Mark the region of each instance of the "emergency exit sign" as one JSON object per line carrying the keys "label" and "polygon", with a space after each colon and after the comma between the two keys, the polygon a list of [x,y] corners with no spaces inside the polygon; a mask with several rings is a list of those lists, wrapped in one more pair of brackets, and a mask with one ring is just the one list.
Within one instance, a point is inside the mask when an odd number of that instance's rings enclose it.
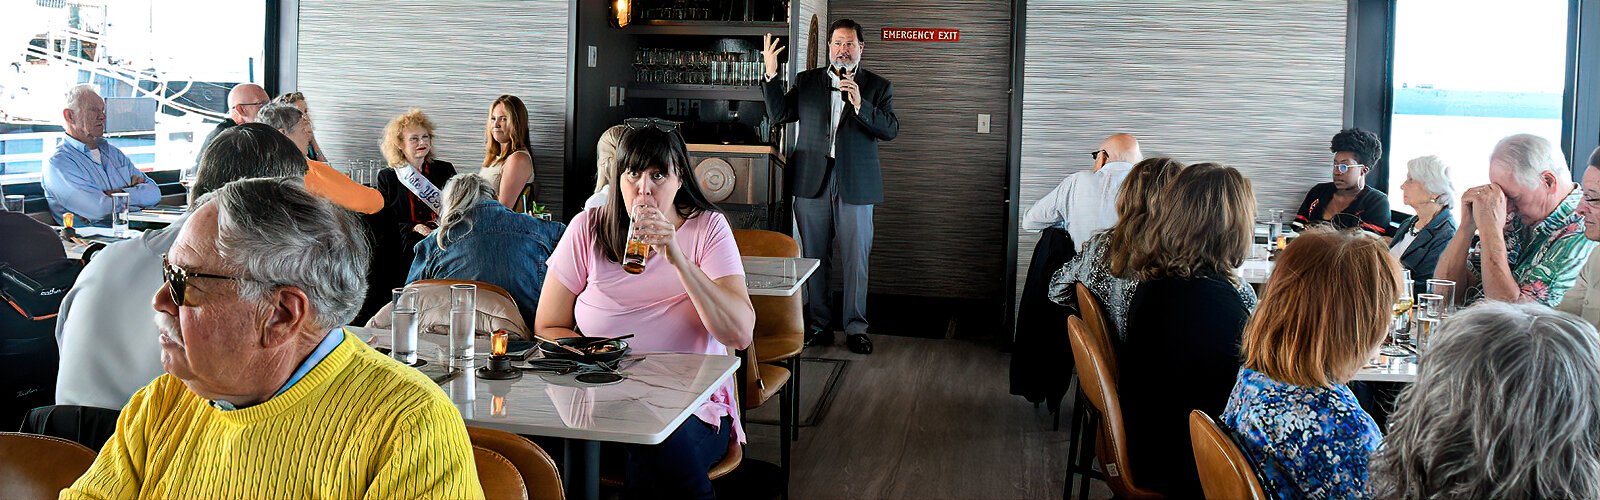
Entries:
{"label": "emergency exit sign", "polygon": [[929,28],[882,28],[882,41],[925,42],[960,42],[960,29]]}

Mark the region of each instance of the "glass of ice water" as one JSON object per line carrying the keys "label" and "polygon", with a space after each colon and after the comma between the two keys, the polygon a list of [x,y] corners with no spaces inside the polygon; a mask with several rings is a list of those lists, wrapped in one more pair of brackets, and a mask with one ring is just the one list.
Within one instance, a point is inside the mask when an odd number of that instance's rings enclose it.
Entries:
{"label": "glass of ice water", "polygon": [[129,228],[129,194],[125,192],[112,193],[112,228],[114,236],[118,238],[124,238]]}
{"label": "glass of ice water", "polygon": [[393,303],[391,311],[392,317],[392,356],[397,360],[408,365],[416,366],[418,362],[417,350],[418,336],[418,317],[417,290],[405,288],[392,289]]}
{"label": "glass of ice water", "polygon": [[469,284],[458,284],[450,286],[451,306],[450,313],[449,346],[451,358],[458,361],[465,360],[471,360],[475,354],[475,321],[476,311],[475,296],[477,289],[475,285]]}

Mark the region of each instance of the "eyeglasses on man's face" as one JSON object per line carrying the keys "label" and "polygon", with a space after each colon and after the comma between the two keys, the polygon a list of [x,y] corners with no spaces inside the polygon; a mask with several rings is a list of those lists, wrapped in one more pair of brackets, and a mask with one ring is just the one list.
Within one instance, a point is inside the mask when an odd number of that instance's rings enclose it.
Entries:
{"label": "eyeglasses on man's face", "polygon": [[204,278],[230,280],[244,280],[239,277],[192,272],[170,263],[167,254],[162,255],[162,270],[164,282],[167,286],[170,298],[179,306],[194,306],[198,304],[186,302],[187,297],[187,281],[194,278]]}

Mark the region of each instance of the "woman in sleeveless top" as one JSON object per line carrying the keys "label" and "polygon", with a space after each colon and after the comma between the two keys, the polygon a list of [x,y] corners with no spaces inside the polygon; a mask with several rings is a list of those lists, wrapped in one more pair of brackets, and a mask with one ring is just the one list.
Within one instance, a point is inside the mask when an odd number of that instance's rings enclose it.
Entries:
{"label": "woman in sleeveless top", "polygon": [[496,200],[514,211],[524,211],[520,203],[520,197],[525,185],[532,182],[534,174],[532,157],[528,149],[530,145],[527,109],[517,96],[502,95],[492,103],[489,119],[486,124],[486,156],[479,174],[496,187]]}

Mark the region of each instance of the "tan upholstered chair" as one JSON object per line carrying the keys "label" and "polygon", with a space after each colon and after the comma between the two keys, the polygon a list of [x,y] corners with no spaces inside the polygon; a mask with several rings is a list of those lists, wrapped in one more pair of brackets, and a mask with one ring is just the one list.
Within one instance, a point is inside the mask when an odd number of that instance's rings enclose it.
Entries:
{"label": "tan upholstered chair", "polygon": [[96,453],[83,445],[67,440],[48,436],[7,432],[0,432],[0,493],[0,497],[11,498],[56,498],[61,490],[68,487],[89,468],[95,459]]}
{"label": "tan upholstered chair", "polygon": [[486,500],[528,500],[528,493],[520,473],[507,457],[484,447],[475,445],[473,449],[476,468]]}
{"label": "tan upholstered chair", "polygon": [[[1096,453],[1105,470],[1105,481],[1118,498],[1136,499],[1147,498],[1162,498],[1159,493],[1138,487],[1128,466],[1129,457],[1120,401],[1109,342],[1101,333],[1090,330],[1080,318],[1071,316],[1068,320],[1068,331],[1078,377],[1085,396],[1100,415]],[[1080,296],[1086,295],[1080,288]]]}
{"label": "tan upholstered chair", "polygon": [[1104,360],[1112,374],[1118,373],[1117,362],[1111,340],[1113,334],[1112,327],[1113,323],[1096,295],[1081,282],[1075,284],[1075,294],[1081,316],[1085,327],[1098,338],[1102,341],[1102,349],[1109,354]]}
{"label": "tan upholstered chair", "polygon": [[[798,440],[799,402],[799,355],[804,347],[804,318],[802,296],[798,293],[789,297],[752,296],[751,301],[756,313],[753,348],[763,383],[769,391],[783,390],[780,401],[780,433],[787,438],[780,443],[780,466],[788,477],[791,440]],[[801,254],[799,244],[792,238],[779,232],[751,229],[740,229],[732,231],[742,256],[798,258]],[[753,408],[765,403],[770,394],[765,394],[759,399],[746,394],[746,407]]]}
{"label": "tan upholstered chair", "polygon": [[1189,417],[1189,425],[1193,451],[1203,491],[1207,498],[1251,500],[1265,500],[1269,498],[1251,463],[1228,434],[1207,414],[1199,410],[1192,410]]}
{"label": "tan upholstered chair", "polygon": [[[477,336],[486,337],[495,330],[504,329],[510,332],[510,340],[528,340],[532,338],[527,324],[510,293],[497,285],[479,281],[448,279],[428,279],[410,283],[405,287],[418,289],[419,315],[419,333],[448,334],[450,321],[450,286],[456,284],[472,284],[477,286],[476,305],[478,313],[475,326]],[[392,325],[391,313],[393,304],[389,303],[382,308],[364,325],[371,328],[390,329]]]}
{"label": "tan upholstered chair", "polygon": [[504,457],[514,466],[521,476],[529,498],[536,500],[562,500],[565,496],[557,466],[549,455],[535,443],[521,436],[508,432],[480,427],[468,426],[467,430],[473,445],[493,451]]}

